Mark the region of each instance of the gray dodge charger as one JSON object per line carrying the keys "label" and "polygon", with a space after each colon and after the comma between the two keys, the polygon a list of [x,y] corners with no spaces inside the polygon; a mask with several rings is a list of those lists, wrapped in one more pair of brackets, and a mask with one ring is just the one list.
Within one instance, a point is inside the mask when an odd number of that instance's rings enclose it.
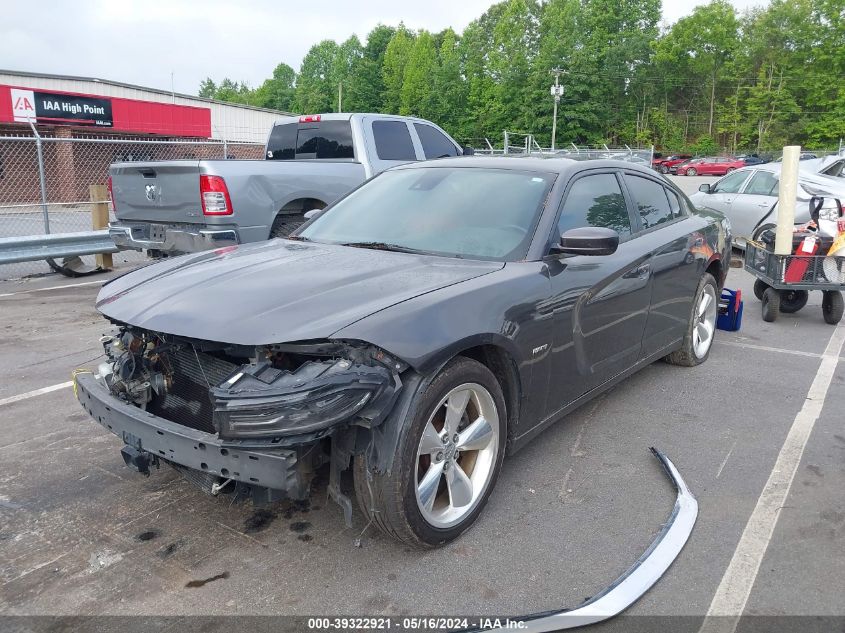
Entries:
{"label": "gray dodge charger", "polygon": [[229,494],[258,503],[307,497],[317,469],[327,469],[329,492],[351,521],[352,503],[341,487],[341,472],[351,468],[360,510],[386,533],[418,547],[439,546],[457,537],[477,519],[495,485],[503,460],[566,414],[657,359],[690,367],[706,361],[714,338],[720,291],[730,264],[730,229],[720,214],[697,211],[682,192],[651,170],[623,162],[462,157],[396,167],[374,178],[319,213],[289,238],[166,259],[113,279],[100,291],[96,307],[116,328],[102,339],[107,359],[93,372],[76,375],[77,398],[95,420],[123,440],[123,460],[141,472],[167,464],[214,494]]}

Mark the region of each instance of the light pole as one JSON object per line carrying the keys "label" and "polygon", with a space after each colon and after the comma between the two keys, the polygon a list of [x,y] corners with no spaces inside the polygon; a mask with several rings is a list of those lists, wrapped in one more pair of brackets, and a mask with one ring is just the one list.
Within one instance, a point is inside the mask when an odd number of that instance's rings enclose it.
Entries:
{"label": "light pole", "polygon": [[555,151],[556,131],[556,124],[558,104],[560,102],[560,98],[564,92],[564,86],[559,85],[559,77],[564,71],[559,68],[554,68],[549,72],[555,76],[555,83],[551,88],[550,92],[554,99],[553,114],[553,125],[551,141],[551,150]]}

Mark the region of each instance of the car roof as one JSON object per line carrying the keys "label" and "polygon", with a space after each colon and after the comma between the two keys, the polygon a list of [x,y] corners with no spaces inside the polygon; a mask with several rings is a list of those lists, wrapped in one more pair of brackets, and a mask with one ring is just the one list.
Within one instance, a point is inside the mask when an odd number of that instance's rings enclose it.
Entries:
{"label": "car roof", "polygon": [[[800,183],[816,187],[835,195],[841,195],[845,196],[845,182],[840,182],[842,179],[817,173],[810,169],[806,169],[805,166],[799,163],[798,179]],[[778,175],[780,174],[782,167],[782,163],[767,163],[756,165],[743,167],[732,173],[758,171],[764,171]]]}
{"label": "car roof", "polygon": [[608,159],[603,159],[580,161],[556,156],[547,158],[511,156],[460,156],[419,162],[409,163],[395,167],[390,171],[397,170],[454,167],[461,168],[477,168],[500,169],[512,171],[524,171],[553,174],[567,174],[584,169],[594,169],[609,168],[618,169],[623,168],[654,176],[656,172],[648,166],[632,162]]}

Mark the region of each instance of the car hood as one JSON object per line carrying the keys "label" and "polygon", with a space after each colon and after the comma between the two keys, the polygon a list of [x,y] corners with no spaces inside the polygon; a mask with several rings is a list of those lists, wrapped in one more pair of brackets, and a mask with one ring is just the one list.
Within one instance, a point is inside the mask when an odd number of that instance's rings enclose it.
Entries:
{"label": "car hood", "polygon": [[225,248],[174,258],[133,271],[107,283],[98,295],[96,306],[101,313],[112,320],[153,331],[206,340],[245,345],[258,345],[329,337],[335,332],[378,311],[420,295],[501,269],[504,264],[285,240],[274,240],[253,245]]}

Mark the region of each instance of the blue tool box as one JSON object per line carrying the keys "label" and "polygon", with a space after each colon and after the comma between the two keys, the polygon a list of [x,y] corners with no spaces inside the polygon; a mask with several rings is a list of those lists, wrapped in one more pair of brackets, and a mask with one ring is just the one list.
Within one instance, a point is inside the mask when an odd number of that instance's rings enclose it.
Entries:
{"label": "blue tool box", "polygon": [[721,330],[732,331],[738,331],[741,326],[744,302],[742,300],[741,290],[731,290],[724,287],[719,301],[717,323],[717,328]]}

